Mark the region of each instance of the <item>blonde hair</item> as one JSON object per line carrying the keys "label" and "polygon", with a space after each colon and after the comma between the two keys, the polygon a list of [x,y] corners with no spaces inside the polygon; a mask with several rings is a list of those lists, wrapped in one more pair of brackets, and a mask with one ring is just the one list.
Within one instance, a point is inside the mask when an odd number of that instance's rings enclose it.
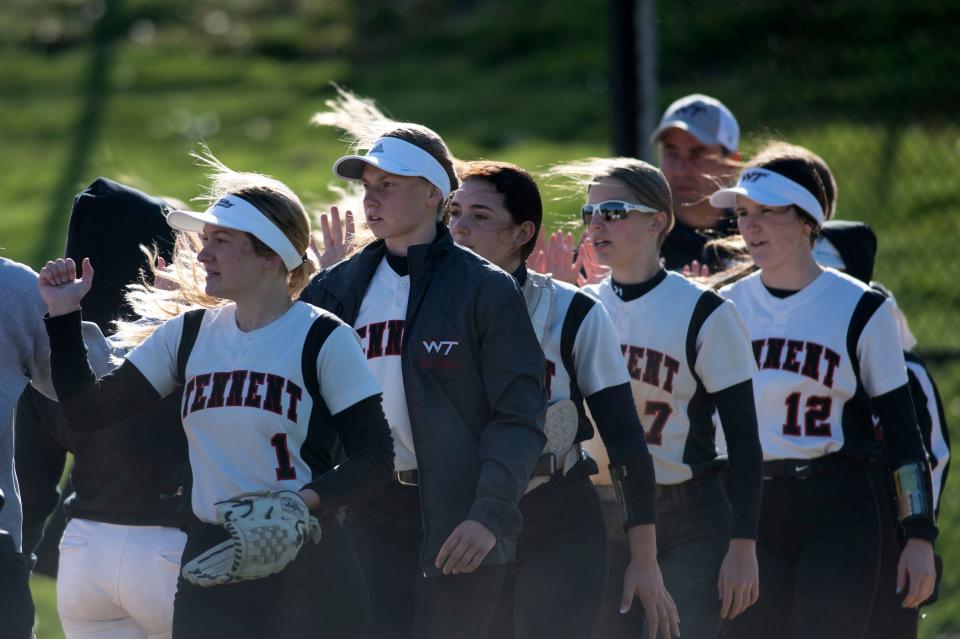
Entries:
{"label": "blonde hair", "polygon": [[[171,265],[164,269],[158,269],[156,249],[141,248],[148,257],[153,281],[151,285],[144,276],[142,283],[130,285],[127,299],[141,322],[117,321],[117,337],[121,346],[134,346],[146,339],[160,323],[194,308],[219,308],[229,301],[205,294],[205,274],[197,258],[202,246],[197,234],[177,232]],[[304,261],[286,274],[288,292],[291,299],[296,299],[318,269],[308,251],[311,234],[309,217],[297,195],[278,179],[258,173],[234,171],[217,159],[206,147],[201,153],[192,154],[199,164],[209,169],[209,187],[196,200],[211,203],[228,194],[243,198],[254,206],[281,230],[298,252],[304,255]],[[257,255],[270,256],[276,253],[253,235],[247,234]],[[286,271],[282,264],[278,267]]]}
{"label": "blonde hair", "polygon": [[625,157],[589,158],[582,160],[554,165],[544,172],[544,177],[565,179],[568,185],[580,191],[609,180],[614,180],[619,182],[631,191],[637,203],[665,212],[668,222],[658,236],[657,244],[658,249],[674,225],[675,220],[673,208],[673,202],[669,184],[661,171],[657,168],[641,160]]}

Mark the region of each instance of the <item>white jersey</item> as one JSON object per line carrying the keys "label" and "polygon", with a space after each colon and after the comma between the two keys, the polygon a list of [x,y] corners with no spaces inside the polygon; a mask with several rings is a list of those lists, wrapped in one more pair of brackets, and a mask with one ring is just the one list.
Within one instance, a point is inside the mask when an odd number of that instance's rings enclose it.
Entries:
{"label": "white jersey", "polygon": [[[529,271],[523,287],[534,328],[546,358],[546,386],[549,405],[576,396],[586,398],[603,389],[627,383],[629,379],[612,322],[604,307],[593,298],[586,296],[575,286]],[[578,389],[572,389],[570,375],[565,365],[561,347],[563,329],[573,302],[578,294],[591,302],[583,308],[590,308],[577,320],[571,351],[568,355],[574,369]],[[529,303],[535,295],[534,308]]]}
{"label": "white jersey", "polygon": [[418,468],[402,373],[402,342],[410,289],[410,276],[399,276],[384,257],[380,263],[367,289],[354,325],[359,336],[370,369],[383,390],[383,409],[393,437],[395,455],[394,464],[397,471],[412,470]]}
{"label": "white jersey", "polygon": [[872,289],[853,278],[828,268],[805,288],[785,298],[777,298],[765,287],[758,272],[722,289],[720,293],[734,302],[748,327],[759,372],[753,381],[761,443],[765,460],[815,458],[839,451],[862,452],[872,439],[870,423],[851,401],[864,402],[863,391],[872,398],[907,384],[906,370],[891,302],[886,301],[868,315],[860,300]]}
{"label": "white jersey", "polygon": [[[308,438],[324,410],[333,415],[381,391],[366,366],[354,331],[329,314],[303,302],[295,302],[283,316],[256,330],[244,332],[237,327],[234,304],[205,312],[197,338],[186,364],[182,411],[192,477],[191,504],[199,520],[216,524],[215,503],[241,493],[264,490],[297,490],[315,477],[305,455],[310,456]],[[163,397],[173,391],[177,383],[177,356],[184,323],[183,314],[166,322],[126,357]],[[315,406],[304,379],[302,358],[306,337],[315,320],[322,315],[334,326],[322,343],[316,365],[323,406]]]}
{"label": "white jersey", "polygon": [[616,329],[649,449],[653,458],[657,484],[679,484],[717,465],[718,453],[712,416],[714,409],[709,395],[751,379],[755,371],[748,335],[743,322],[732,304],[721,300],[712,291],[670,271],[654,288],[635,300],[624,301],[615,292],[610,278],[585,289],[600,299],[610,315]]}

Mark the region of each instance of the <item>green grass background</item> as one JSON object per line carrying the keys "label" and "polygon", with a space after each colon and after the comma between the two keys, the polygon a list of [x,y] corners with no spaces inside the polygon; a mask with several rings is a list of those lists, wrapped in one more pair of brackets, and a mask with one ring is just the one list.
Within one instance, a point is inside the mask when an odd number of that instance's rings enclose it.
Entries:
{"label": "green grass background", "polygon": [[[611,153],[611,107],[606,3],[570,0],[536,3],[483,0],[380,2],[372,0],[7,0],[0,11],[0,179],[0,254],[35,266],[62,250],[72,195],[101,174],[158,194],[188,199],[198,194],[202,174],[187,155],[203,140],[231,167],[269,173],[281,178],[318,209],[330,199],[331,163],[345,148],[335,132],[308,127],[309,117],[332,95],[331,80],[378,99],[396,118],[425,123],[442,134],[458,157],[506,159],[535,170],[557,161]],[[830,163],[840,183],[839,217],[869,221],[881,239],[877,276],[896,293],[925,352],[934,355],[960,350],[956,319],[960,290],[952,281],[960,263],[956,247],[960,221],[960,128],[955,106],[960,100],[960,9],[936,0],[805,2],[801,11],[789,0],[739,0],[723,3],[656,3],[659,106],[696,90],[720,97],[738,114],[748,153],[769,136],[812,147]],[[949,486],[942,505],[940,550],[947,564],[942,598],[921,625],[922,637],[960,637],[960,493]],[[952,425],[960,424],[960,364],[939,359],[934,368]],[[40,639],[59,636],[53,582],[35,577]],[[577,203],[546,187],[549,227],[575,220]],[[90,91],[95,35],[111,44],[94,68],[103,85]],[[89,143],[75,151],[80,133],[90,131]],[[97,107],[83,120],[87,103]]]}

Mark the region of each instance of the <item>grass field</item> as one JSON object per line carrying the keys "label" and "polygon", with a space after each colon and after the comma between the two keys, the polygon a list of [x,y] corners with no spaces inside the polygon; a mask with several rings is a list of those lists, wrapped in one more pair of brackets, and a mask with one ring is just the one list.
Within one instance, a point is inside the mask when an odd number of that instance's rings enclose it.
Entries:
{"label": "grass field", "polygon": [[[307,121],[331,93],[330,80],[379,99],[395,117],[428,124],[442,134],[459,158],[502,158],[535,170],[561,160],[611,153],[606,24],[587,3],[570,0],[542,4],[460,0],[453,11],[437,0],[413,0],[403,3],[290,1],[281,9],[260,0],[134,0],[101,2],[111,19],[110,46],[95,57],[85,0],[12,0],[0,7],[0,19],[9,26],[0,36],[0,254],[36,266],[61,251],[72,195],[101,174],[155,193],[188,199],[196,195],[202,175],[187,156],[203,140],[231,167],[276,174],[318,209],[330,198],[330,164],[345,149],[335,133],[309,127]],[[855,0],[820,6],[795,16],[786,0],[742,0],[695,13],[680,3],[658,3],[661,107],[684,92],[701,91],[719,96],[739,115],[748,152],[771,135],[813,148],[831,163],[840,184],[840,217],[869,221],[881,238],[877,277],[895,291],[924,350],[960,350],[956,320],[960,291],[951,281],[960,265],[956,244],[960,226],[960,133],[954,106],[960,98],[960,75],[954,72],[957,13],[932,0],[874,3],[868,12]],[[960,490],[947,489],[942,508],[940,549],[947,566],[942,600],[922,623],[922,637],[960,637]],[[951,425],[960,425],[960,366],[954,359],[934,367]],[[35,578],[40,638],[58,637],[53,583]],[[548,226],[575,220],[577,204],[548,186]],[[735,36],[763,32],[730,46]]]}

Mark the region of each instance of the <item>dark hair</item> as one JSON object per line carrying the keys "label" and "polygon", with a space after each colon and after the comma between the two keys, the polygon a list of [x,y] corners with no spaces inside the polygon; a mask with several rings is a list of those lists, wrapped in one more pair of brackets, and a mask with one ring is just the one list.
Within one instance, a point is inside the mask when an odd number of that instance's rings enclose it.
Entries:
{"label": "dark hair", "polygon": [[482,161],[460,163],[460,175],[463,180],[472,179],[484,180],[494,186],[497,192],[504,196],[504,205],[516,226],[528,221],[533,222],[535,229],[533,236],[521,249],[521,257],[524,261],[533,250],[541,227],[543,212],[542,201],[538,186],[532,176],[519,166],[504,162]]}

